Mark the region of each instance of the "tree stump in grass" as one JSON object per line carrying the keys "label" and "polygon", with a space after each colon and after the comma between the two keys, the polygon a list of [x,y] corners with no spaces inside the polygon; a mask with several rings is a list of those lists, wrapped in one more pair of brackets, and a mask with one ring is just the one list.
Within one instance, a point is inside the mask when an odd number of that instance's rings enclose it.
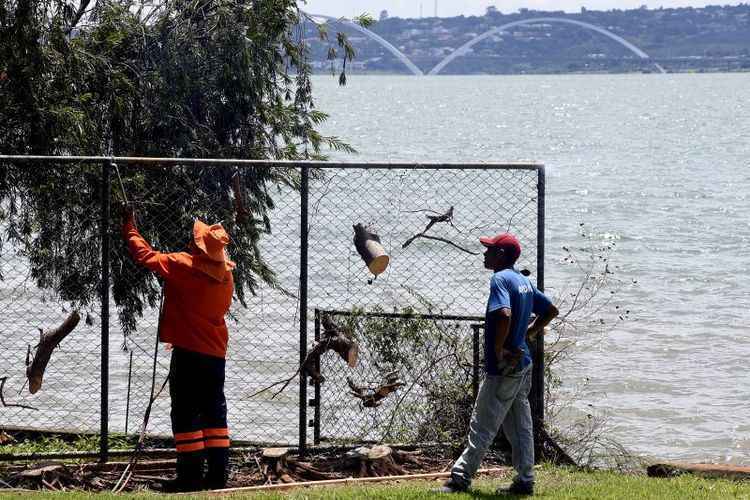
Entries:
{"label": "tree stump in grass", "polygon": [[323,480],[333,479],[334,476],[327,474],[316,469],[309,463],[301,461],[296,457],[291,457],[288,448],[267,448],[262,451],[262,472],[267,482],[274,483],[289,483],[293,482]]}
{"label": "tree stump in grass", "polygon": [[395,461],[393,451],[389,446],[378,445],[370,448],[364,447],[358,448],[347,453],[348,456],[354,459],[358,462],[359,470],[355,473],[359,477],[379,477],[399,475],[403,475],[407,472]]}
{"label": "tree stump in grass", "polygon": [[294,481],[289,472],[289,465],[287,459],[290,451],[286,448],[265,448],[262,453],[263,468],[262,473],[271,482],[275,481],[277,482],[290,483]]}

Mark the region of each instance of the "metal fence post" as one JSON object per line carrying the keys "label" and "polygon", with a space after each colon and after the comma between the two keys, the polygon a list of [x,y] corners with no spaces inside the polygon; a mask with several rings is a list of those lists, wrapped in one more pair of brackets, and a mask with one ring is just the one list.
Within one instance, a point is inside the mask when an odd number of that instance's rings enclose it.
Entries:
{"label": "metal fence post", "polygon": [[[310,400],[310,404],[314,409],[314,413],[312,422],[313,430],[313,441],[314,445],[319,445],[321,437],[320,432],[321,395],[321,388],[320,379],[316,379],[314,387],[314,399]],[[314,314],[314,326],[315,324],[314,339],[316,344],[320,341],[321,319],[321,311],[316,308]],[[320,356],[317,357],[315,367],[318,373],[321,373],[321,369]]]}
{"label": "metal fence post", "polygon": [[[539,335],[534,346],[531,404],[535,429],[544,425],[544,384],[545,362],[544,339],[543,335]],[[545,169],[541,165],[538,170],[537,199],[537,287],[540,291],[544,290],[545,213]],[[536,446],[538,450],[541,444],[539,439],[536,439]],[[540,432],[535,432],[535,437],[539,438]],[[541,453],[536,454],[541,457]]]}
{"label": "metal fence post", "polygon": [[105,160],[102,164],[101,209],[100,234],[101,240],[101,262],[102,260],[100,291],[101,319],[101,387],[100,396],[101,402],[100,427],[100,461],[103,463],[108,461],[109,409],[108,405],[109,389],[109,289],[110,271],[109,230],[110,208],[110,162]]}
{"label": "metal fence post", "polygon": [[307,355],[307,302],[308,280],[308,213],[309,191],[309,167],[303,166],[301,170],[301,179],[300,244],[300,281],[299,304],[300,333],[299,360],[300,365],[299,381],[300,385],[299,394],[299,448],[301,454],[305,452],[307,444],[307,378],[302,366]]}

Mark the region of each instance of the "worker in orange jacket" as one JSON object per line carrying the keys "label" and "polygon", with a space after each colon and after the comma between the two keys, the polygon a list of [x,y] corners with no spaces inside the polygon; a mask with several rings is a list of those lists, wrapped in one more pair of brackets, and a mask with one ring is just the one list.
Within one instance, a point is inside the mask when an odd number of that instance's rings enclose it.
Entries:
{"label": "worker in orange jacket", "polygon": [[[209,226],[198,220],[194,224],[192,236],[187,252],[163,253],[154,250],[138,232],[132,208],[127,208],[124,214],[122,232],[134,261],[156,273],[165,280],[164,299],[160,325],[160,341],[173,345],[169,377],[171,404],[171,419],[177,453],[176,481],[164,485],[164,490],[193,491],[201,489],[219,489],[226,486],[229,460],[229,442],[226,399],[224,394],[225,362],[228,334],[225,318],[231,304],[234,285],[232,271],[236,265],[228,259],[225,249],[231,239],[220,224]],[[208,464],[204,477],[204,460]]]}

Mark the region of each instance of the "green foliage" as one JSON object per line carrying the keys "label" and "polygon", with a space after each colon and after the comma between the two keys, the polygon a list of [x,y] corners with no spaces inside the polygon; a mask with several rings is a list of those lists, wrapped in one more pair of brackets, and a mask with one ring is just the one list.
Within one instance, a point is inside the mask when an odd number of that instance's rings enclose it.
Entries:
{"label": "green foliage", "polygon": [[365,28],[371,28],[377,21],[368,13],[363,13],[353,18],[354,22]]}
{"label": "green foliage", "polygon": [[346,317],[345,328],[353,333],[362,353],[367,353],[363,364],[382,374],[397,370],[405,385],[389,397],[395,404],[389,408],[386,421],[379,431],[384,442],[449,442],[458,444],[464,440],[473,404],[472,389],[472,334],[467,323],[422,318],[413,308],[400,309],[398,317],[380,316],[382,309],[376,308],[367,312],[354,310],[352,315]]}
{"label": "green foliage", "polygon": [[[18,437],[0,446],[0,453],[9,454],[34,454],[76,452],[98,452],[100,445],[100,436],[96,434],[71,435],[67,434],[41,434]],[[109,449],[114,450],[131,449],[138,441],[138,435],[110,434],[109,439]],[[166,447],[170,446],[169,440],[154,440],[147,443],[148,447]]]}
{"label": "green foliage", "polygon": [[[301,26],[305,20],[293,0],[166,2],[142,4],[134,0],[105,0],[68,3],[49,0],[16,0],[0,4],[0,151],[7,154],[136,156],[299,160],[325,158],[324,149],[353,150],[337,138],[322,136],[316,129],[327,117],[314,107],[307,47]],[[261,235],[270,232],[269,213],[274,207],[273,195],[280,189],[298,189],[298,171],[288,168],[120,168],[116,176],[123,178],[110,186],[114,206],[131,196],[144,234],[161,251],[183,250],[194,217],[212,222],[223,221],[233,238],[230,255],[239,265],[235,276],[239,301],[263,283],[275,285],[274,273],[259,251]],[[30,260],[32,276],[40,287],[51,290],[76,307],[88,307],[96,300],[100,262],[98,211],[101,183],[99,165],[10,164],[0,163],[1,222],[7,239]],[[155,305],[159,289],[148,273],[133,266],[122,244],[113,249],[112,287],[124,329],[129,332],[146,304]],[[355,53],[343,34],[334,41],[349,61]],[[236,217],[233,202],[240,195],[251,217]],[[118,239],[119,223],[116,211],[109,227],[115,243]],[[238,176],[240,192],[232,192],[233,177]]]}

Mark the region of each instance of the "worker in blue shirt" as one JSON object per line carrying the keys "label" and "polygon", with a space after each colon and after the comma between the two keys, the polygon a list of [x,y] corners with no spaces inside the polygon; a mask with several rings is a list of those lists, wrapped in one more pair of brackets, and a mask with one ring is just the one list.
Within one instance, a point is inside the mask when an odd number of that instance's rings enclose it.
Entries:
{"label": "worker in blue shirt", "polygon": [[[451,469],[451,477],[439,491],[447,494],[468,491],[472,479],[501,425],[512,448],[512,462],[517,474],[510,487],[497,491],[505,494],[533,495],[534,483],[533,467],[534,459],[533,426],[528,397],[531,387],[532,361],[526,339],[542,334],[545,326],[558,315],[558,310],[545,295],[536,288],[528,278],[515,269],[514,265],[521,253],[521,247],[516,237],[507,232],[493,237],[480,238],[480,242],[485,246],[484,267],[494,272],[490,281],[490,292],[486,310],[484,343],[486,377],[480,389],[472,416],[466,449]],[[536,318],[529,324],[532,312]]]}

